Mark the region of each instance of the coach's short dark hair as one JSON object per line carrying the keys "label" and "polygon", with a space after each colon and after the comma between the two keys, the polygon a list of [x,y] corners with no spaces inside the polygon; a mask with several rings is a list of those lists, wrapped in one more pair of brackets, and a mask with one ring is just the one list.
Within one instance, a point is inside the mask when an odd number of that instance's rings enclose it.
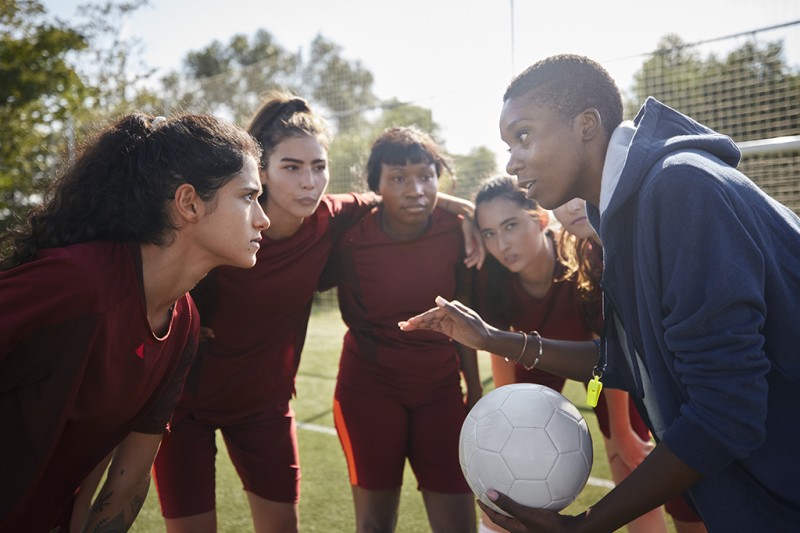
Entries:
{"label": "coach's short dark hair", "polygon": [[622,122],[623,110],[621,94],[615,82],[604,68],[596,62],[586,57],[572,54],[563,54],[549,57],[532,65],[512,80],[503,97],[504,102],[514,98],[525,98],[555,110],[567,119],[571,119],[584,110],[591,107],[599,111],[605,129],[610,136],[614,129]]}

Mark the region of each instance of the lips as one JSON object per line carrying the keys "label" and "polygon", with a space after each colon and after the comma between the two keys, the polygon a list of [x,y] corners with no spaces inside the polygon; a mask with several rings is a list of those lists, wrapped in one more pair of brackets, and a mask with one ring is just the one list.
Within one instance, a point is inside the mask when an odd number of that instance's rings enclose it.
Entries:
{"label": "lips", "polygon": [[303,197],[305,198],[300,198],[296,200],[296,202],[304,206],[312,206],[316,204],[318,200],[318,198],[314,197]]}
{"label": "lips", "polygon": [[408,204],[410,205],[403,206],[403,208],[402,209],[406,211],[415,213],[427,211],[428,207],[427,208],[427,204]]}

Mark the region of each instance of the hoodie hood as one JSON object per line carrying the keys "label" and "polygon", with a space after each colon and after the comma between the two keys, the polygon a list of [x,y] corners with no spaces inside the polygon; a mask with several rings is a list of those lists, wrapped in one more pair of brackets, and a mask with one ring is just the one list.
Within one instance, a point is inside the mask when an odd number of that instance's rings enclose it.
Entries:
{"label": "hoodie hood", "polygon": [[718,133],[671,108],[652,97],[648,97],[644,104],[633,121],[636,130],[633,136],[623,169],[620,176],[618,185],[609,203],[609,212],[613,212],[636,192],[653,165],[674,152],[689,150],[702,151],[714,156],[735,169],[741,158],[741,152],[732,139],[725,135]]}

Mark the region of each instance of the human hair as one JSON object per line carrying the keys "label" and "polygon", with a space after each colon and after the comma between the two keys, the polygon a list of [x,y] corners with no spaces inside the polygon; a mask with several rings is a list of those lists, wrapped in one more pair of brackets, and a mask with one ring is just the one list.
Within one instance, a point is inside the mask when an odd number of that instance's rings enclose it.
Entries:
{"label": "human hair", "polygon": [[588,238],[580,238],[563,228],[560,233],[557,249],[559,261],[567,267],[568,271],[575,273],[577,286],[582,299],[591,302],[600,298],[600,281],[602,277],[602,264],[601,255],[598,251],[599,244]]}
{"label": "human hair", "polygon": [[413,126],[387,128],[372,144],[367,166],[367,184],[372,192],[379,192],[379,187],[382,165],[399,165],[427,163],[435,166],[437,177],[441,177],[444,172],[452,175],[452,162],[429,134]]}
{"label": "human hair", "polygon": [[586,57],[572,54],[563,54],[549,57],[532,65],[514,78],[505,91],[503,98],[504,102],[514,98],[524,98],[555,110],[566,119],[572,119],[587,108],[594,108],[598,110],[605,130],[609,136],[622,121],[623,111],[621,94],[616,84],[607,71],[598,63]]}
{"label": "human hair", "polygon": [[270,157],[277,145],[288,137],[315,137],[327,150],[330,146],[331,136],[328,125],[324,118],[314,113],[306,100],[289,92],[282,90],[274,90],[265,94],[262,106],[255,114],[248,125],[247,130],[259,143],[263,151],[260,163],[262,168],[266,168]]}
{"label": "human hair", "polygon": [[0,239],[4,251],[0,265],[0,270],[5,270],[34,259],[38,250],[94,240],[149,243],[163,245],[168,244],[178,228],[172,220],[168,205],[179,185],[190,183],[201,199],[213,206],[216,192],[241,171],[248,156],[259,159],[260,149],[254,139],[239,127],[208,115],[187,114],[166,118],[132,113],[121,118],[93,134],[79,147],[76,155],[55,178],[44,195],[42,204],[32,210],[22,225],[11,230]]}

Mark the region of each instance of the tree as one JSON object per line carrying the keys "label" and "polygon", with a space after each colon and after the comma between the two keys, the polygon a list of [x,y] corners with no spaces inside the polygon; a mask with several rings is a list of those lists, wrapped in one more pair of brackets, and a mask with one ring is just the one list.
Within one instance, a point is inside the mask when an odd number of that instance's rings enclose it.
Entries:
{"label": "tree", "polygon": [[750,41],[731,51],[721,60],[712,53],[702,59],[696,47],[686,44],[677,35],[667,35],[660,41],[656,51],[634,76],[633,99],[626,106],[627,115],[632,116],[646,96],[653,96],[714,129],[731,136],[737,141],[760,139],[779,135],[796,134],[800,128],[800,93],[798,89],[798,75],[791,70],[783,59],[783,45],[779,42],[760,44]]}
{"label": "tree", "polygon": [[201,50],[188,53],[184,61],[183,74],[175,72],[168,74],[162,81],[168,100],[164,103],[167,108],[177,107],[198,112],[203,111],[221,115],[244,126],[260,104],[261,95],[268,90],[280,87],[292,90],[299,86],[299,56],[289,52],[279,45],[267,30],[257,30],[252,39],[242,34],[234,35],[226,45],[216,40]]}
{"label": "tree", "polygon": [[69,53],[86,49],[88,43],[79,32],[60,23],[46,21],[44,8],[39,2],[31,0],[11,0],[0,3],[0,71],[4,72],[0,80],[0,153],[0,230],[7,227],[27,211],[51,178],[50,172],[59,154],[66,150],[69,136],[64,134],[71,117],[80,106],[88,90],[66,59]]}
{"label": "tree", "polygon": [[[381,102],[373,91],[374,76],[360,62],[344,58],[341,46],[318,34],[311,43],[306,57],[301,51],[291,53],[278,44],[267,30],[260,30],[251,38],[241,35],[233,36],[226,45],[216,40],[199,51],[190,52],[184,60],[182,72],[173,72],[163,79],[164,106],[223,114],[244,126],[255,111],[260,107],[262,94],[271,88],[283,88],[308,99],[316,112],[328,119],[335,133],[329,155],[331,179],[329,192],[341,192],[365,189],[364,166],[372,142],[386,127],[398,125],[416,125],[437,139],[439,128],[428,109],[393,99]],[[461,158],[465,165],[467,182],[471,183],[479,179],[471,173],[485,174],[489,164],[488,149],[484,148]]]}
{"label": "tree", "polygon": [[88,120],[129,113],[131,109],[152,111],[157,107],[159,100],[144,84],[152,78],[156,69],[147,66],[141,59],[144,44],[137,38],[121,38],[126,21],[136,11],[149,4],[148,0],[132,0],[116,2],[108,1],[98,4],[91,3],[80,6],[77,28],[89,44],[86,52],[76,59],[76,66],[86,86],[91,88],[90,96],[83,102]]}
{"label": "tree", "polygon": [[[703,59],[695,46],[687,45],[676,36],[667,36],[661,40],[657,51],[642,66],[635,76],[634,93],[635,102],[627,102],[627,116],[632,116],[646,96],[651,95],[715,130],[730,136],[737,142],[766,139],[787,135],[797,135],[800,131],[800,75],[785,63],[782,42],[759,43],[751,39],[721,57],[711,54]],[[745,157],[738,167],[768,194],[800,214],[800,196],[797,185],[800,170],[796,153],[774,153]]]}
{"label": "tree", "polygon": [[476,194],[482,182],[489,177],[497,173],[497,166],[495,154],[491,150],[486,147],[481,146],[473,149],[466,155],[458,155],[454,156],[457,173],[457,178],[452,194],[465,198],[470,199]]}
{"label": "tree", "polygon": [[311,44],[309,59],[303,64],[303,87],[310,87],[309,97],[323,105],[328,110],[328,116],[334,120],[340,133],[354,130],[364,126],[364,112],[372,108],[379,102],[373,91],[374,76],[357,61],[349,61],[343,58],[341,47],[321,35],[317,35]]}

